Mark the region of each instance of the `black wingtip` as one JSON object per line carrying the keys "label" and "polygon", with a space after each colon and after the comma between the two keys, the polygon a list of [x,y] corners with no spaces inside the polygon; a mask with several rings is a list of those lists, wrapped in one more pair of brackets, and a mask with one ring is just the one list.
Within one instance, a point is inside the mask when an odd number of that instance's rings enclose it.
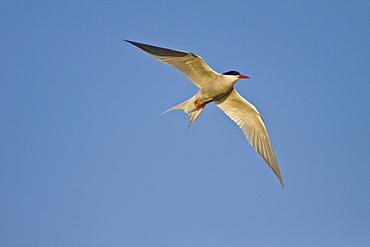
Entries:
{"label": "black wingtip", "polygon": [[122,41],[124,41],[134,45],[136,44],[140,44],[142,43],[132,41],[130,40],[122,39]]}
{"label": "black wingtip", "polygon": [[123,41],[125,41],[135,46],[139,47],[139,48],[144,50],[146,51],[145,47],[156,47],[154,46],[145,44],[138,42],[127,40],[123,39]]}

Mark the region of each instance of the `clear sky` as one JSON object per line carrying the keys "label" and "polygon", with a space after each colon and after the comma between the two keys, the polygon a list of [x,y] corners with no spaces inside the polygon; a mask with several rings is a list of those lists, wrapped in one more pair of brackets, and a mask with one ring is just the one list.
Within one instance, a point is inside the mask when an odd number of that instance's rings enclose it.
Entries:
{"label": "clear sky", "polygon": [[[0,8],[0,246],[362,246],[369,246],[370,242],[370,31],[370,1],[89,1],[3,1]],[[191,97],[198,90],[180,72],[121,40],[125,39],[197,53],[217,72],[236,70],[252,78],[236,82],[235,89],[258,108],[264,119],[286,186],[283,190],[274,174],[251,147],[238,127],[215,104],[210,104],[187,132],[188,118],[182,111],[173,111],[160,116],[163,111]]]}

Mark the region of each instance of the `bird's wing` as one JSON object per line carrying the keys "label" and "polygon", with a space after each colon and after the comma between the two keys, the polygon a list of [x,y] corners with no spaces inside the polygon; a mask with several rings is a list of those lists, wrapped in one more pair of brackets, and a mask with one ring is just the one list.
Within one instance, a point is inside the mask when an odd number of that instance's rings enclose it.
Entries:
{"label": "bird's wing", "polygon": [[169,49],[154,46],[131,41],[124,40],[138,47],[162,62],[172,66],[176,68],[198,87],[201,87],[208,82],[215,78],[218,74],[205,63],[203,59],[195,54],[187,52]]}
{"label": "bird's wing", "polygon": [[249,142],[262,158],[268,165],[276,175],[280,181],[280,182],[284,188],[282,177],[271,145],[269,139],[265,126],[263,122],[262,118],[256,108],[242,97],[234,88],[229,93],[221,98],[215,102],[218,107],[222,110],[241,128]]}

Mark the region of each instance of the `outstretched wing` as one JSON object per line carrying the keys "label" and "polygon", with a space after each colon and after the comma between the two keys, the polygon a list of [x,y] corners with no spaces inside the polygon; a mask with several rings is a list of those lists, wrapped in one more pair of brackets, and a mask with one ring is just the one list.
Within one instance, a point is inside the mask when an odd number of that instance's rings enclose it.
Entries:
{"label": "outstretched wing", "polygon": [[238,94],[234,88],[232,91],[214,103],[222,110],[241,128],[249,142],[262,158],[268,165],[276,175],[280,181],[280,182],[284,188],[284,186],[281,174],[266,130],[265,126],[261,117],[259,113],[255,107]]}
{"label": "outstretched wing", "polygon": [[203,59],[195,54],[187,52],[169,49],[154,46],[126,40],[125,41],[130,43],[136,46],[154,57],[162,62],[172,66],[176,68],[198,87],[201,87],[208,82],[215,78],[218,74],[205,63]]}

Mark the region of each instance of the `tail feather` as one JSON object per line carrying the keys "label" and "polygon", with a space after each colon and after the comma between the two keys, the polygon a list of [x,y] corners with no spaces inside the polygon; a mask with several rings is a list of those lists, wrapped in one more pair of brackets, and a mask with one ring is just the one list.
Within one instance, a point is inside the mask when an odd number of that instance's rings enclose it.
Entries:
{"label": "tail feather", "polygon": [[187,128],[188,130],[190,127],[195,121],[199,116],[204,109],[204,105],[200,107],[199,107],[195,110],[189,113],[188,112],[189,119],[190,117],[190,122]]}
{"label": "tail feather", "polygon": [[189,99],[185,101],[167,110],[160,115],[162,115],[170,111],[178,109],[181,109],[185,111],[187,103],[192,99]]}
{"label": "tail feather", "polygon": [[180,109],[184,111],[188,115],[190,119],[190,124],[189,122],[188,128],[192,125],[199,116],[204,109],[205,105],[198,107],[194,105],[194,101],[195,101],[194,97],[191,98],[169,109],[161,114],[161,115],[168,112],[172,110]]}

